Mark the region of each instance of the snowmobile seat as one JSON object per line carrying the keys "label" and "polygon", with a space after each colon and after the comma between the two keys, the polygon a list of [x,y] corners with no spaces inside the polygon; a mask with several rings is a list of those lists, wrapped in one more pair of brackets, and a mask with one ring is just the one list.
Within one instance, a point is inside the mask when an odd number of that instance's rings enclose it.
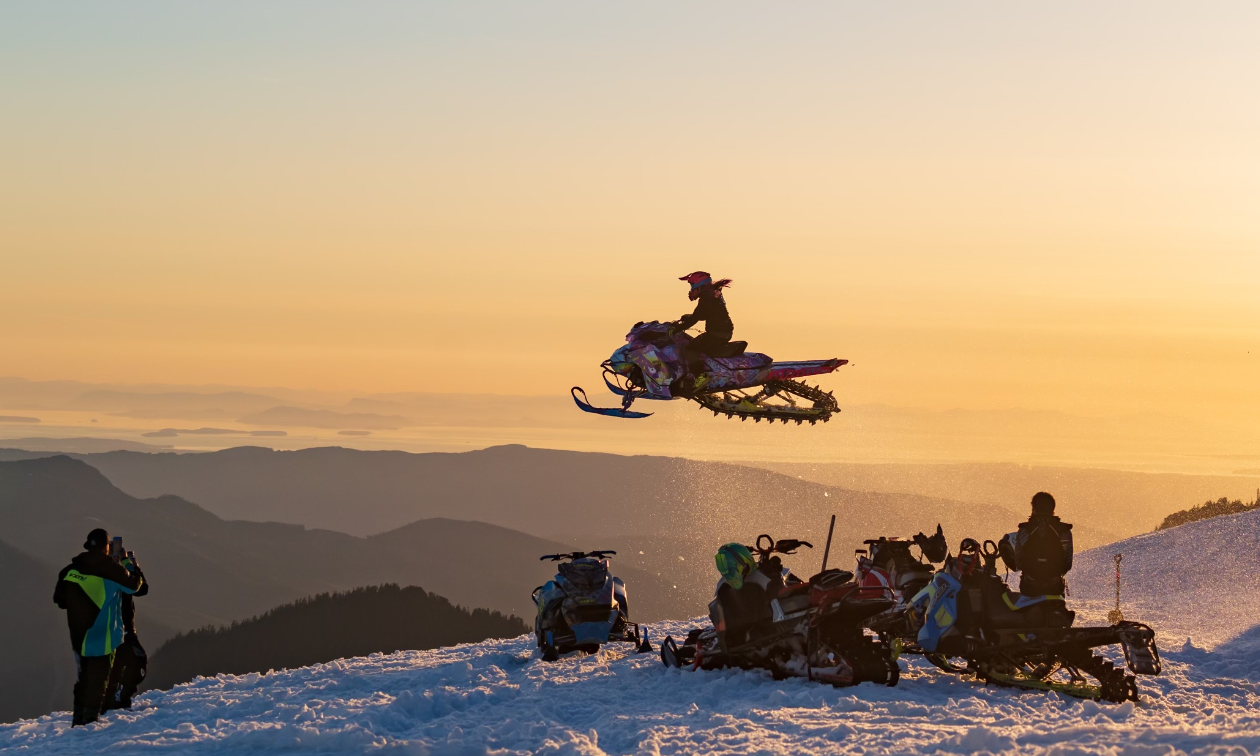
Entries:
{"label": "snowmobile seat", "polygon": [[773,361],[769,356],[758,353],[742,353],[736,356],[724,357],[708,357],[709,361],[726,370],[750,370],[759,369],[769,366]]}
{"label": "snowmobile seat", "polygon": [[827,589],[833,588],[849,582],[853,580],[854,575],[851,571],[835,568],[831,568],[810,577],[809,582],[812,586],[816,586],[820,588]]}
{"label": "snowmobile seat", "polygon": [[713,346],[705,350],[705,356],[716,359],[733,358],[743,355],[748,345],[746,341],[731,341],[724,344]]}
{"label": "snowmobile seat", "polygon": [[[1011,591],[997,577],[991,577],[983,587],[969,587],[964,589],[965,600],[969,601],[976,613],[984,617],[984,623],[993,629],[1046,628],[1069,628],[1074,621],[1075,613],[1067,609],[1063,598],[1058,596],[1027,596]],[[976,606],[978,598],[980,606]]]}

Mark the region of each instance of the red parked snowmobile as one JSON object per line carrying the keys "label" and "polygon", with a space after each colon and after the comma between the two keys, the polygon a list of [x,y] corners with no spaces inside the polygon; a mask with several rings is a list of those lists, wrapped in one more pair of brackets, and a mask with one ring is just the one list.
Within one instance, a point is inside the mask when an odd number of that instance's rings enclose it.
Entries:
{"label": "red parked snowmobile", "polygon": [[895,686],[901,672],[885,641],[863,632],[862,621],[891,607],[893,601],[883,585],[869,574],[858,574],[842,569],[826,569],[804,581],[783,567],[778,554],[791,555],[801,546],[812,548],[810,543],[794,539],[775,540],[764,533],[749,550],[757,555],[757,570],[769,578],[765,598],[768,605],[762,619],[735,638],[729,638],[726,617],[731,611],[719,605],[720,597],[710,603],[711,627],[693,629],[681,645],[668,636],[660,647],[663,664],[675,667],[689,665],[693,670],[732,667],[769,670],[776,678],[803,677],[844,687],[866,681]]}
{"label": "red parked snowmobile", "polygon": [[602,364],[605,382],[610,391],[622,397],[621,408],[598,408],[590,404],[583,389],[573,386],[571,393],[578,407],[586,412],[624,418],[644,418],[653,414],[630,410],[632,403],[638,399],[653,400],[689,399],[718,414],[745,419],[803,423],[827,422],[839,409],[833,394],[795,379],[806,376],[830,373],[849,361],[841,359],[786,362],[776,362],[766,355],[746,351],[746,342],[729,342],[726,357],[696,356],[689,348],[693,340],[685,331],[677,331],[674,323],[638,322],[625,337],[628,343],[618,349]]}

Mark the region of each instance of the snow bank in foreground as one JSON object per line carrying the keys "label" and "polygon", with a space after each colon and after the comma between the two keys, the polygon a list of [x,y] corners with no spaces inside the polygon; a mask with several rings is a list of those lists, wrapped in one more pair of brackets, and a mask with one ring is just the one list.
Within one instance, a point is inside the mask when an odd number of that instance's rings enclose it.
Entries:
{"label": "snow bank in foreground", "polygon": [[[538,661],[527,637],[430,651],[377,655],[273,674],[206,679],[140,697],[135,711],[109,714],[101,723],[70,731],[68,713],[0,726],[0,753],[116,754],[167,750],[199,754],[297,752],[311,753],[500,754],[818,754],[846,752],[876,754],[993,753],[1048,754],[1246,754],[1260,749],[1260,684],[1230,676],[1229,658],[1197,649],[1169,653],[1167,676],[1143,680],[1144,704],[1102,705],[1051,695],[982,687],[939,672],[916,660],[902,662],[905,673],[897,689],[869,685],[840,690],[801,680],[775,681],[762,674],[733,671],[695,672],[663,668],[656,655],[635,655],[623,644],[590,656],[570,656],[550,665]],[[679,631],[690,623],[663,623],[653,627],[654,636]]]}

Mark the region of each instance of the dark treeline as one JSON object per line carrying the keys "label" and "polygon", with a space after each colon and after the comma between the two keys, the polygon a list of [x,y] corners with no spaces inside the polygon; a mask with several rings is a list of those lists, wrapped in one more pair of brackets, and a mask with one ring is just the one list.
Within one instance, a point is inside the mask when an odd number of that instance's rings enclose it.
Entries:
{"label": "dark treeline", "polygon": [[1258,489],[1256,499],[1250,503],[1244,502],[1240,499],[1231,501],[1225,496],[1215,501],[1209,501],[1186,510],[1176,512],[1167,516],[1156,530],[1162,530],[1193,522],[1220,516],[1233,514],[1260,509],[1260,491]]}
{"label": "dark treeline", "polygon": [[482,609],[467,610],[421,588],[388,584],[357,589],[345,593],[321,594],[272,609],[262,615],[224,627],[210,627],[177,635],[159,649],[151,661],[146,687],[164,689],[200,676],[212,676],[219,673],[241,674],[298,667],[377,652],[427,649],[494,638],[516,637],[530,629],[520,618]]}

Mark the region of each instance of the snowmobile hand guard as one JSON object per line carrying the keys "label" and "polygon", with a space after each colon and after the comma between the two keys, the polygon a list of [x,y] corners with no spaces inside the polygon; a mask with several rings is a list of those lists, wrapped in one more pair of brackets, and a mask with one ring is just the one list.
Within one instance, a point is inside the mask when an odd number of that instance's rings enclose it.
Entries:
{"label": "snowmobile hand guard", "polygon": [[603,559],[618,553],[614,550],[595,550],[587,552],[577,551],[568,553],[564,553],[544,555],[539,558],[540,561],[560,561],[566,559],[573,560],[588,557],[599,559]]}

